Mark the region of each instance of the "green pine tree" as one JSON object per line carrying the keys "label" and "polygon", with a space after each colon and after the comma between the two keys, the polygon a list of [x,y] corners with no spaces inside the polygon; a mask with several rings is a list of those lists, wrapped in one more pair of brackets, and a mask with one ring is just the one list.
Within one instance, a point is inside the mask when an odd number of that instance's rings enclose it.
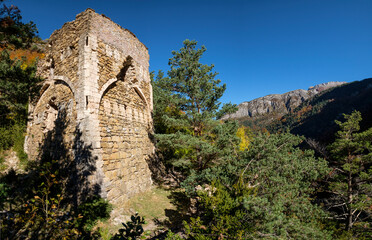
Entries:
{"label": "green pine tree", "polygon": [[214,65],[204,65],[199,62],[206,49],[203,45],[200,49],[196,49],[197,42],[195,41],[186,40],[183,42],[184,46],[179,52],[174,51],[172,52],[173,56],[169,61],[171,69],[168,73],[169,78],[172,89],[179,99],[179,109],[184,112],[187,117],[188,124],[194,136],[202,136],[205,129],[208,128],[208,121],[215,116],[220,104],[219,100],[222,96],[226,88],[226,84],[220,85],[221,81],[218,79],[216,80],[217,73],[212,71]]}
{"label": "green pine tree", "polygon": [[[226,126],[222,127],[220,122],[216,120],[219,111],[220,104],[219,100],[223,94],[226,88],[225,84],[221,85],[221,81],[216,79],[217,73],[212,71],[214,65],[205,65],[199,62],[206,49],[203,45],[199,50],[196,41],[184,40],[184,46],[178,51],[172,51],[173,56],[169,61],[170,69],[166,78],[161,71],[153,82],[154,92],[154,121],[158,148],[166,163],[183,171],[186,175],[192,170],[200,171],[218,162],[223,158],[226,151],[233,152],[236,144],[239,140],[235,135],[237,128],[236,123],[226,123]],[[223,107],[225,112],[228,107]],[[230,108],[235,107],[230,104]]]}
{"label": "green pine tree", "polygon": [[330,209],[335,210],[335,218],[344,222],[346,231],[350,231],[356,227],[360,228],[364,231],[368,230],[371,235],[372,193],[372,128],[363,132],[359,132],[360,128],[359,124],[362,119],[360,112],[355,111],[349,115],[344,114],[345,122],[336,121],[340,128],[336,135],[337,139],[329,147],[332,157],[333,174],[331,179],[330,190],[333,195],[332,202]]}

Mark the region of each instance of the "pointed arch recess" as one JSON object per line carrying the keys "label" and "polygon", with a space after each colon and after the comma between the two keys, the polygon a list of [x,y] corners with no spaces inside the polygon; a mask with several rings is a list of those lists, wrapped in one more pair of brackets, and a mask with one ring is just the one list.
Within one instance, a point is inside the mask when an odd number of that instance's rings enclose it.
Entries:
{"label": "pointed arch recess", "polygon": [[67,86],[68,87],[69,87],[72,92],[74,97],[75,97],[75,88],[73,84],[69,79],[68,77],[62,76],[54,76],[54,79],[55,83],[61,82]]}
{"label": "pointed arch recess", "polygon": [[[111,87],[112,86],[118,82],[119,80],[115,78],[113,78],[106,82],[102,87],[99,93],[100,99],[99,103],[100,102],[101,104],[102,99],[105,94]],[[148,110],[149,110],[149,106],[147,101],[142,91],[139,87],[139,86],[136,85],[132,87],[139,96],[145,104],[147,109]]]}
{"label": "pointed arch recess", "polygon": [[[123,66],[116,78],[113,78],[107,81],[101,88],[99,92],[99,103],[101,103],[102,99],[105,94],[116,82],[120,81],[124,81],[126,75],[128,70],[130,67],[134,67],[134,72],[135,70],[135,63],[130,55],[128,55],[125,60],[123,64]],[[148,112],[150,111],[150,107],[141,89],[136,85],[134,85],[133,88],[145,104]],[[138,82],[137,78],[135,76],[134,79],[133,83]],[[136,74],[137,73],[133,74],[136,75]]]}
{"label": "pointed arch recess", "polygon": [[41,92],[40,96],[37,101],[37,102],[34,107],[35,110],[38,106],[40,101],[44,95],[44,94],[50,87],[50,86],[55,84],[56,83],[61,83],[66,86],[70,89],[73,95],[74,100],[76,103],[75,94],[75,88],[73,84],[69,79],[68,77],[62,76],[54,76],[52,81],[46,81],[41,88]]}

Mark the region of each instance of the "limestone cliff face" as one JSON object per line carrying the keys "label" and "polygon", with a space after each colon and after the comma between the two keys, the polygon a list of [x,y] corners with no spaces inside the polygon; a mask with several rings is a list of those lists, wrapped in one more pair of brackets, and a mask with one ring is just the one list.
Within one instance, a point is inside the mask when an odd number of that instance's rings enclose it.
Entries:
{"label": "limestone cliff face", "polygon": [[291,111],[302,103],[302,102],[327,89],[341,85],[347,82],[327,82],[329,83],[324,83],[311,87],[307,90],[300,89],[292,91],[282,94],[273,94],[258,98],[248,102],[244,102],[238,105],[238,111],[232,114],[227,115],[222,118],[224,120],[232,118],[235,119],[239,118],[250,117],[250,118],[265,115],[270,113],[274,113],[278,116],[283,115]]}

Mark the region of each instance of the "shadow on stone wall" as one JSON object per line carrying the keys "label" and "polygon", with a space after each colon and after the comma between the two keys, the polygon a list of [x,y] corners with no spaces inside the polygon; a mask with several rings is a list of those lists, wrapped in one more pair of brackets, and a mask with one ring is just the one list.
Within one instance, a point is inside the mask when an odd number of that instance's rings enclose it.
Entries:
{"label": "shadow on stone wall", "polygon": [[[29,162],[24,174],[11,171],[0,179],[0,187],[6,186],[5,199],[0,200],[1,214],[1,236],[6,236],[5,239],[36,239],[42,234],[46,239],[57,236],[56,234],[77,236],[82,237],[90,234],[85,227],[97,219],[109,217],[109,204],[99,198],[100,186],[89,181],[91,176],[95,174],[97,158],[92,155],[92,147],[82,142],[82,135],[77,126],[73,136],[68,136],[69,123],[65,109],[59,107],[54,129],[47,132],[44,143],[40,146],[38,161]],[[97,205],[97,201],[103,203]]]}
{"label": "shadow on stone wall", "polygon": [[[96,172],[96,163],[97,157],[92,155],[92,146],[84,143],[82,139],[82,133],[76,125],[74,135],[69,137],[66,131],[70,123],[67,117],[67,112],[63,109],[58,111],[58,115],[55,121],[55,128],[47,133],[43,146],[40,149],[39,162],[34,162],[38,165],[43,165],[44,163],[53,161],[56,163],[52,165],[52,171],[58,171],[60,178],[63,179],[65,186],[65,194],[68,199],[74,203],[74,207],[76,207],[87,198],[95,195],[99,195],[100,191],[100,186],[97,184],[91,184],[88,178]],[[66,139],[71,139],[71,142],[66,141]]]}

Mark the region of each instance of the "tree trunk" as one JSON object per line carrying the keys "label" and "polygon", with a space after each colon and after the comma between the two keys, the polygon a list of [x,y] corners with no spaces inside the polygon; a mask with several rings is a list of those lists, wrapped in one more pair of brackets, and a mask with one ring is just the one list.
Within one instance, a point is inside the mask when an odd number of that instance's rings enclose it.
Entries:
{"label": "tree trunk", "polygon": [[351,205],[352,203],[353,198],[352,191],[352,175],[351,171],[349,171],[348,176],[348,193],[347,191],[348,200],[347,204],[348,208],[346,228],[347,231],[350,231],[352,227],[353,223],[353,210]]}

